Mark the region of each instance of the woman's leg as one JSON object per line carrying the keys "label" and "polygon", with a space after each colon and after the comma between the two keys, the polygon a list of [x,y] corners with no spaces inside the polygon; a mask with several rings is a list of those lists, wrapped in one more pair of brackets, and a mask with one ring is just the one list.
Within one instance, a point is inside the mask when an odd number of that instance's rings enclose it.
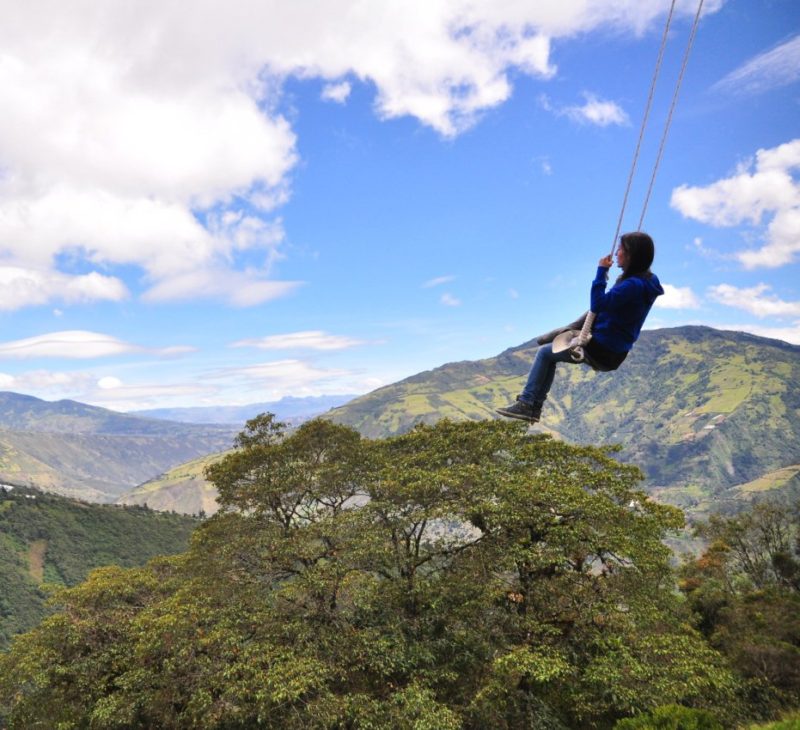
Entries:
{"label": "woman's leg", "polygon": [[546,344],[539,347],[530,371],[526,385],[515,403],[505,408],[498,408],[497,412],[504,416],[532,422],[539,422],[541,415],[542,406],[547,397],[554,379],[557,363],[562,362],[575,363],[571,358],[569,350],[557,353],[553,353],[551,344]]}
{"label": "woman's leg", "polygon": [[539,346],[525,386],[519,397],[520,400],[531,405],[544,403],[554,380],[557,362],[573,362],[568,349],[558,353],[553,353],[551,344]]}

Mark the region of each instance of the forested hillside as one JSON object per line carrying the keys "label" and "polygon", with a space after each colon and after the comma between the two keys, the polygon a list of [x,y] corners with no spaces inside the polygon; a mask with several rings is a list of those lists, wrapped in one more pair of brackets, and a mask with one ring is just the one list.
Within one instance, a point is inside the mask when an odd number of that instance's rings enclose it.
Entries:
{"label": "forested hillside", "polygon": [[0,481],[29,485],[68,496],[96,502],[113,502],[119,494],[183,462],[230,447],[236,429],[226,426],[182,424],[128,415],[68,400],[50,402],[19,394],[0,392]]}
{"label": "forested hillside", "polygon": [[29,488],[0,486],[0,648],[4,648],[12,635],[33,627],[48,613],[45,603],[46,594],[40,586],[44,583],[59,586],[73,586],[83,581],[92,569],[106,565],[137,566],[158,555],[171,555],[185,550],[191,533],[199,521],[187,516],[154,512],[140,507],[121,507],[87,504]]}
{"label": "forested hillside", "polygon": [[446,420],[373,442],[346,427],[317,419],[286,436],[269,415],[251,421],[238,440],[238,449],[209,469],[222,509],[199,527],[187,553],[133,569],[105,568],[93,572],[84,584],[55,596],[61,609],[0,656],[0,712],[12,729],[40,726],[154,728],[433,728],[445,730],[610,728],[632,716],[639,718],[621,728],[676,727],[719,729],[777,716],[800,705],[800,566],[799,521],[791,509],[772,509],[733,519],[718,518],[707,526],[710,550],[675,574],[664,538],[684,524],[680,510],[650,500],[640,488],[641,472],[615,460],[609,449],[569,445],[544,435],[526,437],[524,424],[495,421],[453,423]]}
{"label": "forested hillside", "polygon": [[[660,500],[682,507],[696,520],[718,511],[735,513],[761,495],[800,496],[800,348],[782,342],[703,327],[645,331],[629,358],[616,373],[595,373],[583,367],[560,366],[551,398],[544,409],[543,428],[573,443],[621,444],[620,460],[640,466],[645,472],[644,488]],[[363,435],[375,438],[406,432],[416,423],[434,423],[443,418],[458,420],[483,420],[499,418],[493,409],[513,401],[521,387],[535,352],[535,345],[530,342],[485,360],[451,363],[375,391],[332,411],[327,417],[355,428]],[[204,461],[185,465],[122,496],[120,501],[194,512],[200,503],[208,513],[214,489],[203,479]]]}
{"label": "forested hillside", "polygon": [[184,514],[197,514],[201,512],[208,515],[214,514],[218,507],[216,499],[217,495],[216,489],[205,477],[206,468],[224,457],[228,451],[199,458],[178,466],[152,479],[125,493],[118,498],[118,503],[122,504],[147,506],[155,510],[174,511]]}
{"label": "forested hillside", "polygon": [[[752,481],[763,478],[756,491],[776,488],[787,494],[800,494],[800,348],[780,341],[704,327],[684,327],[643,332],[634,350],[616,373],[596,373],[585,367],[560,366],[541,421],[544,427],[574,443],[621,443],[620,459],[643,468],[648,488],[660,497],[702,516],[731,502],[749,499],[754,489]],[[432,423],[443,417],[477,420],[496,417],[494,408],[512,402],[521,389],[536,350],[535,342],[529,342],[485,360],[449,364],[379,389],[331,412],[332,420],[352,426],[371,438],[404,432],[416,423]]]}

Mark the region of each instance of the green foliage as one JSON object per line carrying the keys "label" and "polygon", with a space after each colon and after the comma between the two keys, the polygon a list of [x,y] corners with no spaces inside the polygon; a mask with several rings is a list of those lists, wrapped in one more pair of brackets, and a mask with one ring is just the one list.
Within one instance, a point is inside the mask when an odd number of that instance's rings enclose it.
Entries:
{"label": "green foliage", "polygon": [[210,515],[218,510],[216,489],[205,478],[205,471],[209,466],[225,457],[228,452],[222,452],[201,457],[177,466],[125,493],[116,502],[131,505],[145,505],[152,509],[163,511],[174,511],[179,513],[192,515],[199,514]]}
{"label": "green foliage", "polygon": [[123,507],[92,505],[25,488],[10,490],[0,489],[0,650],[8,645],[10,637],[35,625],[48,613],[40,583],[45,582],[58,585],[73,586],[84,580],[91,569],[111,564],[127,567],[139,565],[158,555],[173,554],[186,549],[191,532],[198,523],[196,519],[178,515],[157,513],[140,507]]}
{"label": "green foliage", "polygon": [[66,496],[98,502],[112,502],[123,492],[182,462],[230,447],[235,429],[225,426],[173,423],[124,414],[68,400],[49,402],[29,396],[5,392],[0,395],[0,482],[31,485]]}
{"label": "green foliage", "polygon": [[234,441],[235,446],[246,449],[258,446],[267,446],[275,443],[279,440],[282,433],[285,428],[285,424],[275,420],[274,414],[270,413],[263,413],[247,421],[244,430],[238,434]]}
{"label": "green foliage", "polygon": [[668,705],[657,708],[651,712],[619,721],[614,727],[614,730],[722,730],[722,726],[709,712],[676,705]]}
{"label": "green foliage", "polygon": [[726,559],[728,572],[746,578],[752,587],[758,589],[775,586],[796,592],[800,591],[800,502],[792,508],[780,503],[758,502],[749,511],[730,518],[712,516],[707,524],[698,526],[698,533],[712,544],[724,546],[727,551]]}
{"label": "green foliage", "polygon": [[287,436],[268,415],[249,424],[236,451],[207,471],[219,491],[221,511],[198,528],[186,555],[152,562],[146,568],[97,570],[79,587],[62,591],[53,599],[63,608],[16,642],[0,662],[0,700],[11,728],[27,728],[44,721],[62,727],[187,728],[610,728],[619,718],[669,702],[708,708],[727,708],[735,696],[736,683],[718,655],[688,626],[674,590],[664,536],[683,524],[678,510],[651,502],[637,487],[641,474],[598,448],[569,446],[544,437],[524,437],[524,427],[510,422],[440,423],[382,441],[368,441],[344,426],[313,420]]}
{"label": "green foliage", "polygon": [[682,588],[697,618],[697,625],[713,646],[723,653],[742,678],[746,704],[757,718],[772,718],[782,710],[800,706],[800,509],[777,504],[759,503],[750,511],[730,518],[715,517],[697,530],[709,541],[709,546],[702,556],[687,562],[682,569]]}
{"label": "green foliage", "polygon": [[800,713],[791,713],[779,721],[766,724],[762,724],[749,726],[748,730],[800,730]]}

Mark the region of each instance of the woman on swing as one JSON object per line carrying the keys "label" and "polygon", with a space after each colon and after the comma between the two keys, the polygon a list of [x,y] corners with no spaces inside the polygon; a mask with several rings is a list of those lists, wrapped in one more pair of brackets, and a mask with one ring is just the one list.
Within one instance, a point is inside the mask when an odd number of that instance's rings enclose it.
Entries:
{"label": "woman on swing", "polygon": [[[638,338],[643,324],[656,298],[664,293],[657,276],[650,271],[655,252],[652,238],[642,231],[623,234],[616,252],[617,265],[623,270],[612,288],[606,291],[608,272],[612,264],[612,255],[601,258],[591,289],[591,310],[596,315],[590,340],[584,348],[585,362],[597,370],[610,371],[619,367]],[[539,346],[524,389],[514,404],[496,411],[501,415],[534,423],[540,421],[542,408],[553,382],[557,363],[562,362],[574,363],[569,347],[554,353],[552,342],[562,330],[556,330],[538,339]]]}

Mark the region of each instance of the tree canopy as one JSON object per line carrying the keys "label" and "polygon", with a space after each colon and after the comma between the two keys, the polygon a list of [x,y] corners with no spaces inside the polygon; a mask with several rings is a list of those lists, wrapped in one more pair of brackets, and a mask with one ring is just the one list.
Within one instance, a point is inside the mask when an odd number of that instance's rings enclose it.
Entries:
{"label": "tree canopy", "polygon": [[800,505],[791,506],[779,503],[761,502],[748,511],[732,517],[714,516],[697,531],[707,542],[707,548],[700,557],[689,561],[683,566],[681,588],[688,598],[699,628],[710,644],[722,652],[744,681],[743,694],[751,713],[763,719],[772,718],[778,711],[800,707]]}
{"label": "tree canopy", "polygon": [[133,569],[107,568],[94,571],[85,583],[53,597],[60,610],[17,641],[0,660],[0,701],[8,726],[199,728],[529,728],[612,727],[617,720],[670,703],[714,711],[720,718],[736,711],[738,681],[720,653],[702,639],[677,591],[664,536],[683,525],[680,510],[650,501],[640,487],[640,470],[616,461],[610,449],[572,446],[543,436],[526,437],[523,425],[502,422],[456,423],[444,421],[384,440],[366,440],[347,427],[316,419],[289,433],[268,414],[249,422],[232,453],[207,471],[219,494],[220,511],[195,531],[189,552]]}

